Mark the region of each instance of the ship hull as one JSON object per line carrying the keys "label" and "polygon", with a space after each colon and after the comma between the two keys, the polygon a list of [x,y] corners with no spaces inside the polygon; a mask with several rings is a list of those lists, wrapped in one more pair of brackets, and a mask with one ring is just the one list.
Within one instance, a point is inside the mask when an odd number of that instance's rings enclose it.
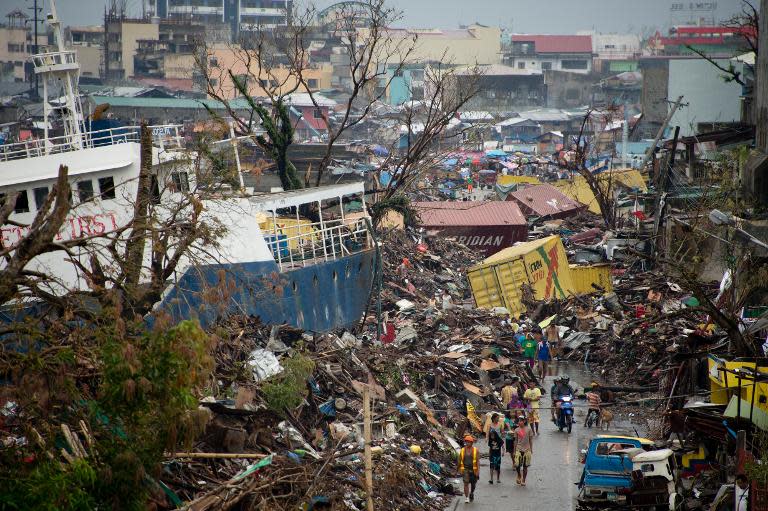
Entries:
{"label": "ship hull", "polygon": [[274,261],[203,265],[189,268],[164,297],[157,309],[171,316],[173,322],[196,317],[204,327],[209,327],[217,320],[232,314],[241,314],[258,317],[266,324],[286,324],[312,332],[324,332],[338,328],[349,328],[359,323],[369,302],[374,273],[375,249],[369,249],[334,260],[326,261],[280,273]]}

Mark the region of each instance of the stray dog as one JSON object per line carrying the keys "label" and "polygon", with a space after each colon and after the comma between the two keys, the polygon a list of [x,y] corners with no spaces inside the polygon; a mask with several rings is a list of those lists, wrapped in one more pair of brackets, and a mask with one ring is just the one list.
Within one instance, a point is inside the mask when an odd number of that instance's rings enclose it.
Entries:
{"label": "stray dog", "polygon": [[612,424],[613,418],[614,420],[614,415],[609,409],[603,408],[600,413],[600,426],[601,430],[609,430]]}

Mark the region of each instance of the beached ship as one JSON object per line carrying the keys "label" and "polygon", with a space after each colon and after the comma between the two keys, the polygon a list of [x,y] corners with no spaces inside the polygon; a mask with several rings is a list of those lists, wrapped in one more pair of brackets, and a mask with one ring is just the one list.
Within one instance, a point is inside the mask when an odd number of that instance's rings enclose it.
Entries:
{"label": "beached ship", "polygon": [[[168,281],[166,291],[154,309],[166,311],[176,320],[197,317],[207,326],[222,315],[233,313],[258,316],[267,323],[289,324],[314,332],[352,325],[360,320],[368,301],[373,275],[374,249],[369,229],[362,182],[270,194],[253,195],[241,190],[226,194],[208,194],[195,187],[195,165],[188,164],[197,156],[186,149],[180,126],[152,126],[152,199],[170,204],[187,194],[196,193],[207,214],[225,226],[227,231],[218,239],[217,252],[186,259]],[[0,195],[18,193],[10,224],[2,226],[2,246],[11,248],[25,236],[29,227],[57,179],[59,166],[66,165],[73,194],[72,209],[56,237],[59,241],[103,236],[124,228],[132,219],[138,190],[141,150],[139,126],[120,126],[98,129],[83,116],[77,89],[79,66],[75,52],[65,48],[54,2],[48,20],[55,37],[55,47],[31,58],[43,89],[44,134],[40,138],[0,146]],[[68,253],[55,251],[36,256],[28,268],[52,276],[49,292],[57,295],[88,290],[89,284]],[[224,283],[228,291],[213,305],[206,291]],[[352,201],[359,205],[357,214],[348,214],[344,206]],[[237,138],[220,142],[237,151]],[[303,218],[300,213],[312,210],[313,220]]]}

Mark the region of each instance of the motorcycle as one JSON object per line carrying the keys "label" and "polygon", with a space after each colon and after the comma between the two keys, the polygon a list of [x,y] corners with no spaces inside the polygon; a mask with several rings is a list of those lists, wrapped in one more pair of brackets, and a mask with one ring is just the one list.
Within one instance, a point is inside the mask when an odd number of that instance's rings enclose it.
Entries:
{"label": "motorcycle", "polygon": [[558,416],[558,429],[562,432],[566,427],[569,434],[572,432],[573,418],[574,408],[573,410],[572,396],[568,395],[560,398],[561,403]]}

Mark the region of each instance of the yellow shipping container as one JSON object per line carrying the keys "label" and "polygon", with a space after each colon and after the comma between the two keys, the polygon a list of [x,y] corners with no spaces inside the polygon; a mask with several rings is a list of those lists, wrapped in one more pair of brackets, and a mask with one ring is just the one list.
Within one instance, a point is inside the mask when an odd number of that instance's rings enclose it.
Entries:
{"label": "yellow shipping container", "polygon": [[599,292],[591,285],[594,284],[604,289],[604,295],[613,291],[610,264],[596,264],[587,266],[581,265],[570,265],[570,272],[574,290],[578,294],[589,294]]}
{"label": "yellow shipping container", "polygon": [[517,318],[524,309],[521,299],[522,294],[521,287],[524,283],[530,285],[537,300],[552,298],[566,298],[574,293],[569,267],[565,251],[559,236],[551,236],[542,239],[520,244],[503,250],[485,259],[483,263],[468,270],[468,278],[477,306],[482,308],[505,307]]}

